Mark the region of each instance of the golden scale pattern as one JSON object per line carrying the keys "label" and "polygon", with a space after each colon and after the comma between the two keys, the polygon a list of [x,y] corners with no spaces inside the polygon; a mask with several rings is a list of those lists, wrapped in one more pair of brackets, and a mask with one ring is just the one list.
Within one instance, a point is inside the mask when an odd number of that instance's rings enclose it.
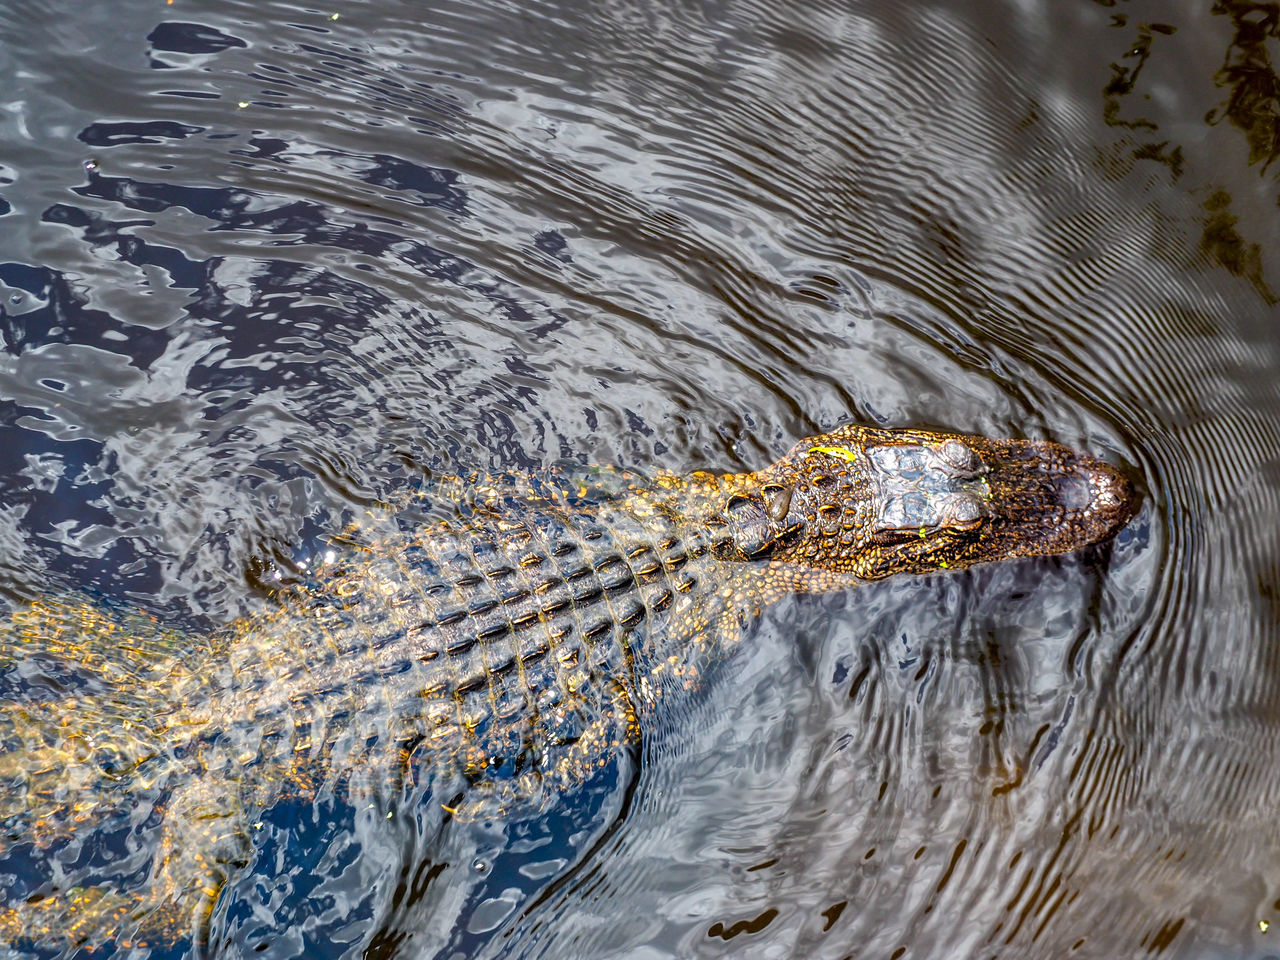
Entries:
{"label": "golden scale pattern", "polygon": [[1094,475],[1111,469],[1052,444],[849,427],[800,443],[785,459],[755,474],[640,477],[605,471],[585,477],[454,479],[441,482],[422,508],[371,518],[335,541],[336,558],[263,610],[204,638],[175,631],[142,613],[113,610],[81,599],[45,600],[15,611],[0,632],[0,666],[38,676],[42,663],[72,664],[83,689],[43,701],[34,695],[0,704],[0,847],[41,846],[84,830],[125,830],[148,810],[161,813],[149,877],[137,890],[100,886],[48,894],[0,909],[0,941],[130,946],[201,936],[229,872],[249,857],[255,818],[284,797],[309,798],[322,788],[344,788],[352,804],[392,811],[407,782],[430,776],[431,794],[453,818],[471,819],[536,809],[587,778],[638,737],[659,701],[697,683],[707,667],[733,647],[762,608],[789,593],[833,591],[901,571],[920,572],[1019,555],[1071,551],[1111,533],[1131,512],[1132,490],[1114,470],[1103,477],[1127,502],[1084,519],[1058,511],[1059,539],[1033,543],[1000,527],[1002,498],[1019,499],[994,468],[973,481],[989,500],[989,523],[887,538],[875,529],[877,488],[865,450],[882,444],[935,449],[957,437],[986,461],[1001,457],[1050,471],[1038,489],[1043,508],[1054,476],[1082,464]]}

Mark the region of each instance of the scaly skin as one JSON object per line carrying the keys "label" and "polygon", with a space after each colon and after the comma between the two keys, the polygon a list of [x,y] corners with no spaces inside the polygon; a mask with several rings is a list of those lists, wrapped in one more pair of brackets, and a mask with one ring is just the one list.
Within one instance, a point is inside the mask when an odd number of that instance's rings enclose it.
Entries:
{"label": "scaly skin", "polygon": [[279,798],[342,782],[355,803],[388,805],[408,776],[427,775],[448,813],[466,819],[534,808],[582,781],[636,737],[657,701],[694,684],[707,665],[730,650],[763,607],[788,593],[832,591],[902,572],[923,573],[1018,557],[1068,553],[1112,535],[1133,513],[1135,498],[1130,482],[1108,465],[1049,443],[848,427],[799,443],[788,456],[759,473],[642,479],[608,472],[580,484],[550,478],[444,482],[428,509],[450,508],[445,519],[398,514],[342,537],[343,555],[305,584],[283,590],[274,608],[236,621],[206,640],[179,635],[140,614],[124,616],[78,601],[37,603],[13,615],[0,649],[29,674],[44,657],[75,664],[85,687],[74,695],[9,702],[0,707],[0,818],[7,826],[2,844],[46,844],[84,829],[119,829],[152,806],[163,812],[149,878],[137,889],[96,888],[57,893],[0,910],[0,937],[11,942],[129,944],[200,936],[226,877],[248,855],[252,821]]}

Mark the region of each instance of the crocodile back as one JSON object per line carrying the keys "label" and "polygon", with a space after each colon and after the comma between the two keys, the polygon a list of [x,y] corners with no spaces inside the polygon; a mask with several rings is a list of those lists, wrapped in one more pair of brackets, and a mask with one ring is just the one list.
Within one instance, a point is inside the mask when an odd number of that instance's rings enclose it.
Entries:
{"label": "crocodile back", "polygon": [[173,689],[172,728],[190,731],[202,750],[218,749],[217,766],[258,767],[267,782],[288,781],[303,767],[331,776],[352,776],[376,793],[395,788],[406,772],[427,769],[467,786],[464,804],[477,811],[539,797],[579,781],[637,735],[641,716],[679,674],[688,654],[679,636],[712,579],[725,574],[704,538],[663,511],[622,499],[566,504],[543,497],[528,497],[514,510],[492,509],[406,528],[402,513],[365,526],[346,551],[303,587],[286,592],[274,608],[232,623],[222,640],[226,662],[190,675]]}

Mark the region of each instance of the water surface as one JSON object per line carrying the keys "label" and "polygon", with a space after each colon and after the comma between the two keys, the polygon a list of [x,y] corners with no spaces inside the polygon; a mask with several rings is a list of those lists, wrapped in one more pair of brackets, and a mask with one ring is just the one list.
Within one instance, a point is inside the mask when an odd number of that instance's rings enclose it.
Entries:
{"label": "water surface", "polygon": [[[559,2],[83,4],[38,0],[0,11],[0,334],[0,589],[12,602],[77,589],[204,631],[263,604],[261,571],[313,557],[353,514],[446,472],[537,468],[563,459],[643,470],[750,469],[767,464],[798,438],[848,421],[1051,438],[1125,464],[1145,488],[1143,512],[1111,545],[1082,555],[888,583],[778,607],[714,678],[580,793],[535,816],[461,827],[428,808],[388,821],[333,799],[267,811],[250,862],[222,894],[209,945],[104,952],[135,956],[1018,958],[1098,957],[1257,958],[1280,953],[1280,645],[1277,152],[1276,7],[1252,2],[834,3]],[[92,851],[73,847],[3,866],[8,899],[29,895],[55,870],[71,884],[92,878]]]}

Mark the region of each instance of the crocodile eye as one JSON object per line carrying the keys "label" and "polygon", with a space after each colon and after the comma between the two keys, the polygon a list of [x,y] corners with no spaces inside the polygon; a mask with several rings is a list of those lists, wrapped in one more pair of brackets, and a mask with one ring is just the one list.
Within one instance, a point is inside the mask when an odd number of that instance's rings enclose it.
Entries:
{"label": "crocodile eye", "polygon": [[975,472],[980,465],[980,461],[972,449],[960,441],[952,439],[944,442],[938,450],[938,455],[947,465],[964,472]]}
{"label": "crocodile eye", "polygon": [[961,496],[953,499],[949,505],[942,524],[948,529],[961,532],[974,529],[980,525],[985,515],[985,511],[977,499],[971,496]]}

